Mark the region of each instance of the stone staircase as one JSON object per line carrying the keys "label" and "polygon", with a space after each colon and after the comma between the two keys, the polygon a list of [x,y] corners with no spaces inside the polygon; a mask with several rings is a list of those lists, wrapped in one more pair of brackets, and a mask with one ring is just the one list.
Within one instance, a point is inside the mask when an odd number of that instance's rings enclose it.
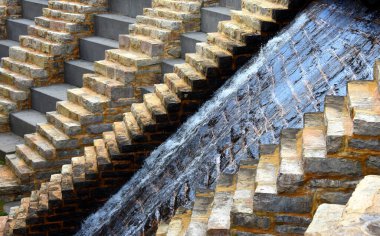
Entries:
{"label": "stone staircase", "polygon": [[[93,65],[94,61],[104,59],[105,51],[109,49],[113,49],[118,47],[118,35],[128,33],[128,29],[129,25],[135,23],[135,15],[143,12],[143,7],[147,7],[151,5],[151,0],[134,2],[129,5],[136,12],[131,12],[126,9],[120,12],[112,8],[115,4],[116,0],[109,0],[109,12],[104,14],[98,14],[94,16],[94,28],[95,34],[90,37],[81,38],[80,43],[79,60],[74,60],[66,61],[64,65],[64,83],[56,84],[48,86],[33,88],[31,90],[31,109],[11,113],[10,117],[11,133],[4,134],[0,135],[0,139],[3,136],[12,136],[14,140],[14,146],[24,143],[19,138],[25,135],[36,132],[36,127],[38,123],[46,123],[47,119],[45,114],[56,110],[56,102],[67,100],[67,90],[84,86],[82,79],[84,73],[94,73]],[[1,150],[7,146],[0,146]]]}
{"label": "stone staircase", "polygon": [[[170,222],[161,222],[158,228],[159,235],[238,235],[246,233],[277,235],[299,235],[304,234],[316,210],[321,203],[346,204],[357,184],[365,175],[380,174],[379,142],[380,130],[380,99],[379,95],[380,67],[380,59],[375,64],[374,81],[357,81],[349,82],[347,86],[347,97],[327,96],[325,102],[325,109],[323,113],[307,113],[304,117],[304,129],[284,129],[281,134],[279,145],[260,145],[260,160],[243,160],[237,173],[232,175],[223,174],[219,177],[214,194],[214,199],[212,203],[203,206],[201,212],[210,212],[202,221],[201,231],[194,233],[192,226],[192,215],[186,216],[176,215],[172,218],[176,221],[188,222],[179,226]],[[322,205],[321,210],[317,210],[317,222],[311,225],[308,235],[336,235],[332,232],[341,232],[346,224],[339,228],[334,219],[341,215],[345,207],[328,206]],[[379,186],[373,182],[372,177],[367,177],[363,183],[370,181],[373,186],[369,187],[365,184],[359,184],[358,193],[353,195],[346,208],[347,222],[359,224],[357,215],[350,215],[349,206],[359,202],[358,209],[364,209],[374,202],[371,198],[371,193],[378,192]],[[193,214],[198,215],[199,209],[192,208]],[[226,185],[226,178],[230,179]],[[355,222],[349,221],[356,218]],[[351,232],[349,227],[346,232]],[[199,201],[198,196],[195,201]]]}
{"label": "stone staircase", "polygon": [[378,223],[380,219],[380,208],[379,204],[380,190],[380,176],[369,175],[360,181],[348,202],[346,205],[332,204],[323,204],[319,206],[313,218],[313,220],[305,233],[306,236],[312,236],[317,235],[321,236],[336,235],[380,235]]}
{"label": "stone staircase", "polygon": [[[295,9],[307,2],[299,2],[296,6],[292,2],[287,5],[282,5],[267,1],[248,0],[243,5],[243,11],[232,11],[232,20],[219,22],[218,32],[208,34],[208,42],[197,44],[196,53],[186,55],[186,63],[174,66],[174,73],[165,74],[163,83],[154,85],[154,93],[143,94],[143,103],[133,103],[128,111],[123,115],[123,120],[112,124],[113,131],[104,132],[101,139],[96,139],[93,146],[84,147],[84,156],[64,160],[64,155],[74,155],[66,147],[75,147],[79,145],[78,139],[66,138],[56,139],[51,136],[50,140],[58,149],[41,149],[47,146],[47,142],[37,145],[32,136],[48,136],[44,130],[55,129],[57,123],[39,125],[38,132],[25,139],[28,144],[20,147],[32,149],[32,153],[25,155],[18,151],[15,155],[7,157],[8,163],[21,180],[25,177],[25,182],[41,178],[47,173],[46,167],[61,160],[72,162],[63,166],[60,174],[53,174],[48,183],[42,183],[40,189],[32,192],[33,197],[22,200],[23,207],[15,209],[11,216],[10,229],[15,235],[27,232],[41,232],[58,230],[62,232],[72,232],[82,217],[101,204],[140,168],[141,164],[150,151],[165,140],[178,126],[187,117],[195,112],[200,105],[238,68],[245,63],[282,24],[270,18],[277,11],[284,12],[290,4]],[[129,65],[133,62],[137,67],[141,65],[151,65],[152,59],[132,60],[128,52],[119,49],[107,51],[106,61],[95,62],[95,70],[98,74],[84,75],[84,84],[94,89],[100,94],[117,97],[122,71],[123,66],[115,66],[116,62]],[[85,114],[66,115],[74,110],[59,108],[66,104],[61,102],[57,106],[59,114],[64,111],[63,115],[71,117],[60,123],[66,132],[74,131],[79,125],[92,123],[93,116]],[[68,224],[57,223],[55,228],[34,226],[42,224],[40,219],[49,218],[54,208],[60,208],[70,203],[74,208],[56,211],[55,216],[67,214],[69,212],[80,212],[80,216],[71,218]],[[179,42],[163,45],[154,40],[145,47],[137,48],[150,55],[156,55],[157,51],[169,57],[179,53]],[[136,36],[136,45],[141,45],[137,33],[147,32],[162,37],[168,34],[160,34],[150,27],[140,27],[138,23],[132,28],[132,35],[119,36],[121,48],[127,48]],[[90,103],[69,91],[76,104],[81,104],[91,109]],[[186,9],[195,2],[189,1],[178,1],[174,8]],[[29,157],[33,158],[43,165],[30,165]],[[168,6],[168,0],[153,2],[153,8],[163,2]],[[68,221],[67,217],[56,217],[59,222]],[[25,174],[19,172],[24,167],[28,170]],[[40,159],[44,150],[46,158]],[[106,71],[104,63],[110,67]],[[93,106],[94,111],[101,106]],[[104,80],[108,82],[100,86]],[[145,10],[146,14],[152,10]]]}
{"label": "stone staircase", "polygon": [[20,5],[21,9],[29,9],[27,10],[21,11],[21,16],[16,18],[17,17],[10,17],[5,20],[6,36],[7,37],[0,41],[0,58],[7,57],[9,56],[9,51],[10,47],[19,45],[19,36],[28,34],[28,25],[34,25],[34,17],[42,16],[42,9],[48,7],[48,0],[21,0]]}
{"label": "stone staircase", "polygon": [[[28,35],[24,35],[19,38],[20,46],[9,47],[9,57],[2,58],[0,71],[1,87],[1,97],[0,101],[1,113],[1,131],[5,132],[9,131],[9,114],[16,111],[30,108],[31,97],[30,96],[30,88],[63,82],[63,69],[64,61],[78,57],[78,39],[92,33],[93,29],[93,17],[95,13],[105,12],[106,8],[104,1],[87,1],[79,2],[55,1],[48,4],[48,8],[43,8],[43,15],[35,18],[35,24],[28,25]],[[8,33],[17,32],[17,28],[13,27]],[[31,11],[29,15],[33,15]],[[9,20],[10,24],[13,20]]]}

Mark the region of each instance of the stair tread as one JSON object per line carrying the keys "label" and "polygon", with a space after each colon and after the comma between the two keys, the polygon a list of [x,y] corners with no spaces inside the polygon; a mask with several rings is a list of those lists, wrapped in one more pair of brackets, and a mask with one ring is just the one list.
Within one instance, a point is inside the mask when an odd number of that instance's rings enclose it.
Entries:
{"label": "stair tread", "polygon": [[46,117],[46,115],[42,113],[32,109],[28,109],[30,110],[24,110],[12,113],[11,116],[13,116],[22,121],[32,125],[34,126],[39,123],[45,123],[47,122]]}
{"label": "stair tread", "polygon": [[0,136],[0,154],[3,158],[7,154],[14,153],[15,151],[15,146],[19,144],[23,144],[24,143],[24,139],[21,137],[11,132],[7,132],[9,133],[1,133]]}
{"label": "stair tread", "polygon": [[19,145],[15,148],[17,149],[17,153],[21,153],[20,152],[24,154],[23,156],[27,157],[29,161],[35,164],[41,163],[45,163],[48,162],[35,151],[31,148],[24,144],[21,145]]}
{"label": "stair tread", "polygon": [[121,21],[125,22],[132,23],[132,24],[136,22],[135,18],[130,17],[123,15],[112,13],[107,13],[103,14],[97,14],[98,17],[101,17],[109,19]]}
{"label": "stair tread", "polygon": [[48,133],[51,137],[58,141],[65,140],[71,139],[70,138],[70,137],[52,125],[53,124],[46,123],[42,124],[39,124],[38,126],[39,128],[44,130],[44,132]]}
{"label": "stair tread", "polygon": [[20,186],[19,181],[17,177],[9,167],[5,165],[0,165],[0,194],[5,193],[3,194],[9,193],[15,191],[20,191]]}
{"label": "stair tread", "polygon": [[209,11],[214,13],[226,15],[230,15],[231,13],[231,9],[227,7],[219,6],[212,6],[208,7],[203,7],[202,10],[205,11]]}
{"label": "stair tread", "polygon": [[204,42],[207,41],[207,33],[201,32],[188,32],[190,33],[186,33],[182,34],[182,37],[190,38],[196,40],[196,41],[200,41]]}
{"label": "stair tread", "polygon": [[4,40],[0,40],[0,45],[3,45],[8,47],[17,46],[19,45],[19,42],[12,40],[6,39]]}
{"label": "stair tread", "polygon": [[93,68],[94,63],[92,62],[81,59],[77,59],[79,60],[72,60],[65,62],[68,64],[73,65],[75,66],[84,68],[88,70],[93,70],[91,71],[95,70]]}
{"label": "stair tread", "polygon": [[[260,159],[257,168],[256,176],[255,180],[256,186],[255,193],[262,193],[277,194],[277,176],[280,166],[280,162],[279,147],[271,145],[262,145],[260,152]],[[267,153],[263,153],[263,148],[267,148],[271,150]]]}
{"label": "stair tread", "polygon": [[78,87],[65,83],[61,83],[63,84],[56,84],[48,86],[42,87],[33,88],[32,91],[35,91],[41,93],[50,97],[53,97],[60,101],[64,101],[67,100],[67,92],[69,89],[73,89]]}
{"label": "stair tread", "polygon": [[269,0],[251,0],[251,2],[263,8],[272,9],[287,9],[287,7],[279,3],[274,2]]}
{"label": "stair tread", "polygon": [[32,20],[24,18],[19,18],[17,19],[7,19],[8,22],[13,22],[25,25],[34,25],[34,20]]}
{"label": "stair tread", "polygon": [[350,117],[346,102],[346,98],[344,97],[330,96],[326,96],[325,103],[325,121],[327,125],[327,136],[338,136],[351,135],[353,127],[352,126],[352,121]]}
{"label": "stair tread", "polygon": [[[11,155],[7,155],[6,158],[11,164],[13,167],[17,169],[17,172],[22,175],[29,175],[33,174],[33,170],[25,163],[25,161],[16,155],[14,154],[9,154]],[[17,176],[17,173],[16,174]]]}
{"label": "stair tread", "polygon": [[86,42],[96,43],[97,44],[106,46],[112,48],[118,48],[119,46],[119,45],[118,41],[110,39],[97,36],[92,36],[90,37],[82,38],[81,41]]}
{"label": "stair tread", "polygon": [[196,193],[196,196],[192,210],[190,221],[187,232],[188,235],[206,235],[207,231],[207,221],[208,221],[213,203],[214,197],[214,191],[210,190],[211,191],[199,191],[199,189]]}
{"label": "stair tread", "polygon": [[323,113],[306,113],[304,120],[304,125],[302,137],[303,142],[302,146],[303,150],[302,152],[303,158],[325,158],[327,153],[326,145],[325,130],[323,115]]}

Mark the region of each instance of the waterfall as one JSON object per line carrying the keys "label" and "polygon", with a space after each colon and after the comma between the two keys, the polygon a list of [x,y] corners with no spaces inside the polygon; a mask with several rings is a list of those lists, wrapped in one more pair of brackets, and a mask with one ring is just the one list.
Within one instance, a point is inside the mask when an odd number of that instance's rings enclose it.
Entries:
{"label": "waterfall", "polygon": [[[370,22],[376,17],[376,13],[370,13],[355,6],[349,6],[342,1],[333,3],[321,2],[315,3],[299,15],[295,21],[267,44],[245,67],[240,70],[223,86],[218,90],[214,96],[171,137],[154,151],[146,160],[142,168],[103,207],[86,219],[77,235],[138,235],[150,220],[158,220],[161,216],[162,209],[166,204],[172,207],[179,198],[192,199],[195,188],[205,186],[213,180],[214,172],[227,167],[226,171],[233,171],[240,158],[257,158],[258,144],[275,142],[282,127],[299,127],[302,123],[303,112],[318,111],[326,94],[343,95],[345,91],[345,81],[350,80],[361,80],[371,78],[372,72],[372,64],[376,56],[380,54],[379,38],[380,26]],[[220,141],[231,143],[231,148],[220,148]],[[286,57],[291,50],[296,51],[289,61]],[[227,123],[222,130],[217,129],[218,125]],[[277,69],[283,73],[278,76]]]}

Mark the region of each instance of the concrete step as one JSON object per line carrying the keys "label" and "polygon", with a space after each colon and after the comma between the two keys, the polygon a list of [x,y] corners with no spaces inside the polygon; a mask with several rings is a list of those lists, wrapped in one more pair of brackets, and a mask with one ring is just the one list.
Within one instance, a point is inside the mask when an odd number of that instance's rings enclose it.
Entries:
{"label": "concrete step", "polygon": [[114,13],[118,13],[127,16],[135,18],[138,15],[142,15],[143,11],[143,8],[147,8],[151,7],[152,3],[152,0],[138,0],[140,1],[132,0],[110,0],[108,1],[109,7],[109,11]]}
{"label": "concrete step", "polygon": [[56,109],[56,102],[60,101],[67,100],[67,90],[69,89],[76,88],[75,86],[68,84],[58,84],[49,86],[44,87],[34,88],[32,90],[32,109],[33,109],[42,113],[45,113],[51,111],[55,111]]}
{"label": "concrete step", "polygon": [[17,135],[22,137],[26,134],[34,133],[36,130],[36,125],[39,123],[45,123],[47,122],[45,114],[42,113],[32,109],[28,110],[25,110],[13,113],[10,114],[10,123],[12,132]]}
{"label": "concrete step", "polygon": [[19,144],[23,144],[24,142],[23,138],[11,132],[7,132],[9,133],[1,133],[0,136],[0,160],[4,160],[5,156],[8,154],[16,153],[15,152],[15,146]]}
{"label": "concrete step", "polygon": [[181,56],[184,60],[185,58],[185,54],[188,53],[194,53],[196,50],[196,43],[201,42],[207,42],[207,34],[203,32],[189,32],[191,33],[186,33],[181,36]]}
{"label": "concrete step", "polygon": [[185,60],[181,59],[167,59],[162,61],[162,74],[169,73],[173,73],[174,71],[174,65],[178,64],[182,64],[185,63]]}
{"label": "concrete step", "polygon": [[65,63],[64,69],[65,77],[65,83],[78,87],[82,87],[83,85],[83,74],[90,73],[94,73],[93,64],[93,62],[90,62],[85,60],[79,59],[81,60],[74,60],[66,62]]}
{"label": "concrete step", "polygon": [[218,30],[218,25],[219,21],[226,21],[231,19],[231,9],[226,7],[216,6],[218,7],[208,7],[202,8],[201,13],[201,31],[206,33],[211,32],[217,32]]}
{"label": "concrete step", "polygon": [[240,0],[220,0],[220,4],[219,4],[220,6],[228,8],[237,10],[241,10],[242,5],[242,1]]}
{"label": "concrete step", "polygon": [[42,16],[42,9],[48,7],[48,1],[46,0],[23,0],[22,3],[22,8],[23,10],[22,14],[23,18],[27,19],[34,20],[34,17]]}
{"label": "concrete step", "polygon": [[95,16],[95,35],[106,38],[111,39],[118,41],[120,33],[121,34],[128,34],[129,32],[129,25],[135,23],[135,19],[130,17],[117,14],[100,14]]}
{"label": "concrete step", "polygon": [[80,40],[80,56],[82,60],[90,61],[91,62],[102,60],[104,60],[105,56],[105,52],[106,50],[118,48],[119,44],[118,41],[101,37],[94,36],[92,37],[85,38]]}
{"label": "concrete step", "polygon": [[22,35],[27,35],[28,33],[28,31],[27,30],[29,25],[34,25],[34,21],[29,19],[25,19],[21,18],[22,19],[8,19],[6,25],[7,27],[8,39],[15,41],[19,41],[19,36]]}
{"label": "concrete step", "polygon": [[4,57],[8,57],[9,55],[9,48],[13,46],[17,46],[20,44],[16,41],[10,40],[0,40],[0,58]]}

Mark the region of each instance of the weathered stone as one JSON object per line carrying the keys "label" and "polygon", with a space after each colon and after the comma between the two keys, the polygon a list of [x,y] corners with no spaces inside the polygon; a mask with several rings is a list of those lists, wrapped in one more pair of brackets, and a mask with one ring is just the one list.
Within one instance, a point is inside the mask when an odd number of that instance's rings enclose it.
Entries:
{"label": "weathered stone", "polygon": [[340,205],[346,204],[349,199],[350,198],[352,193],[351,192],[345,193],[347,192],[321,192],[319,198],[323,203],[338,204],[342,204]]}
{"label": "weathered stone", "polygon": [[267,212],[301,213],[307,213],[311,211],[312,205],[312,196],[287,197],[271,194],[254,194],[254,211]]}
{"label": "weathered stone", "polygon": [[362,170],[362,168],[360,163],[361,162],[352,160],[341,158],[309,158],[305,160],[305,171],[309,173],[319,174],[336,175],[360,175]]}

